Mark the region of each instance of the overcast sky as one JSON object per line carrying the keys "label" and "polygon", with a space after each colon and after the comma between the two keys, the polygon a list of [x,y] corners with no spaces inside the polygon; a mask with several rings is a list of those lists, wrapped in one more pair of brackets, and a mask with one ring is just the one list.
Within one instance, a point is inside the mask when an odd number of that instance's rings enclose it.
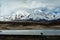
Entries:
{"label": "overcast sky", "polygon": [[[4,2],[1,2],[5,4],[6,2],[9,3],[17,3],[18,5],[18,2],[21,6],[25,6],[30,7],[30,5],[32,9],[34,7],[47,6],[60,6],[59,3],[60,5],[60,0],[1,0]],[[21,5],[21,3],[22,3],[22,4]]]}
{"label": "overcast sky", "polygon": [[0,13],[1,11],[0,15],[5,15],[9,13],[9,14],[13,11],[17,9],[26,7],[27,8],[32,8],[45,7],[50,7],[48,8],[53,7],[60,7],[59,3],[60,5],[60,0],[0,0]]}

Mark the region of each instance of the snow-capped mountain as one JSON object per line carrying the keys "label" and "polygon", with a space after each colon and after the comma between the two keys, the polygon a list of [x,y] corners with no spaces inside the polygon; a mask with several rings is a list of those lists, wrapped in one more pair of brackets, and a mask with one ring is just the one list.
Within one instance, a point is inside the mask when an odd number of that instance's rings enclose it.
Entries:
{"label": "snow-capped mountain", "polygon": [[[41,8],[36,8],[30,9],[26,8],[24,9],[20,9],[13,12],[12,15],[10,15],[6,17],[7,16],[1,17],[0,17],[3,21],[7,21],[10,20],[8,21],[17,20],[35,20],[39,21],[44,19],[45,20],[49,21],[50,20],[55,20],[60,19],[60,8],[58,7],[53,8],[55,9],[51,9],[44,7],[39,7]],[[1,20],[0,19],[0,21],[1,21]]]}

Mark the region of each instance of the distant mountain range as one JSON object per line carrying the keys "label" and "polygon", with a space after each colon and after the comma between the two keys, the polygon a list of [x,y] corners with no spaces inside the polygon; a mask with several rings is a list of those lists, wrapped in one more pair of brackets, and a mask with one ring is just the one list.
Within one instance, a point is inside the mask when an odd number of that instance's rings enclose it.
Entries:
{"label": "distant mountain range", "polygon": [[24,9],[20,9],[16,11],[13,11],[15,12],[11,14],[13,15],[4,16],[0,16],[0,21],[9,21],[16,20],[18,20],[16,21],[21,20],[33,21],[42,22],[48,22],[56,20],[59,21],[60,19],[60,8],[58,7],[52,8],[52,9],[44,7],[39,7],[41,8],[36,8],[30,9],[26,8]]}

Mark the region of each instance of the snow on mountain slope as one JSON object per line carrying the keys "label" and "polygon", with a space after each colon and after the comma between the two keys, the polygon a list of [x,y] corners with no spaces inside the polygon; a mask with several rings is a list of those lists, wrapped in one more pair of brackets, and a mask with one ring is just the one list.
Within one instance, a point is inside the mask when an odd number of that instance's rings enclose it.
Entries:
{"label": "snow on mountain slope", "polygon": [[15,15],[17,19],[23,20],[21,19],[27,19],[27,16],[29,16],[29,13],[27,11],[23,10],[18,10],[14,13],[17,15]]}
{"label": "snow on mountain slope", "polygon": [[58,5],[60,2],[60,0],[56,1],[58,0],[52,1],[54,0],[48,0],[50,1],[46,0],[0,0],[0,19],[1,17],[0,21],[4,20],[2,21],[6,21],[10,20],[8,21],[15,20],[27,20],[32,19],[33,20],[37,20],[37,21],[41,19],[44,20],[42,19],[47,20],[55,20],[60,19],[60,5]]}
{"label": "snow on mountain slope", "polygon": [[[57,20],[57,19],[60,19],[60,11],[59,10],[60,10],[60,8],[50,9],[49,8],[43,8],[42,6],[41,8],[33,8],[33,9],[28,9],[28,8],[25,8],[25,9],[20,9],[13,12],[12,15],[9,15],[8,17],[5,17],[5,18],[3,17],[4,19],[2,19],[6,21],[7,20],[7,21],[10,20],[11,21],[11,20],[28,20],[28,19],[37,20],[37,21],[39,20],[42,19],[42,20],[45,19],[45,20]],[[0,17],[0,18],[2,18]],[[10,16],[10,17],[9,17]]]}
{"label": "snow on mountain slope", "polygon": [[35,8],[33,9],[25,9],[27,10],[23,9],[25,10],[20,10],[20,9],[15,12],[16,15],[14,15],[18,18],[17,19],[19,18],[19,20],[28,19],[32,18],[34,20],[41,20],[39,19],[51,20],[59,19],[60,17],[60,12],[57,10],[60,10],[59,8],[54,9],[56,10],[51,10],[47,8],[42,9],[44,8]]}

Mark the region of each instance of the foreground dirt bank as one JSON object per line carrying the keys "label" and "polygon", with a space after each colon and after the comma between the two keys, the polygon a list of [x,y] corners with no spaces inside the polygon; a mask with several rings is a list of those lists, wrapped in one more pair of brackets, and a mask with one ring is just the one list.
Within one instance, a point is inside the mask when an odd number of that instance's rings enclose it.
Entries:
{"label": "foreground dirt bank", "polygon": [[32,30],[37,29],[35,30],[42,29],[60,29],[60,25],[38,25],[36,24],[26,25],[14,24],[0,24],[0,29],[5,29],[10,30],[14,29],[13,30],[17,29],[15,30],[19,29],[20,30],[25,30],[30,29]]}

